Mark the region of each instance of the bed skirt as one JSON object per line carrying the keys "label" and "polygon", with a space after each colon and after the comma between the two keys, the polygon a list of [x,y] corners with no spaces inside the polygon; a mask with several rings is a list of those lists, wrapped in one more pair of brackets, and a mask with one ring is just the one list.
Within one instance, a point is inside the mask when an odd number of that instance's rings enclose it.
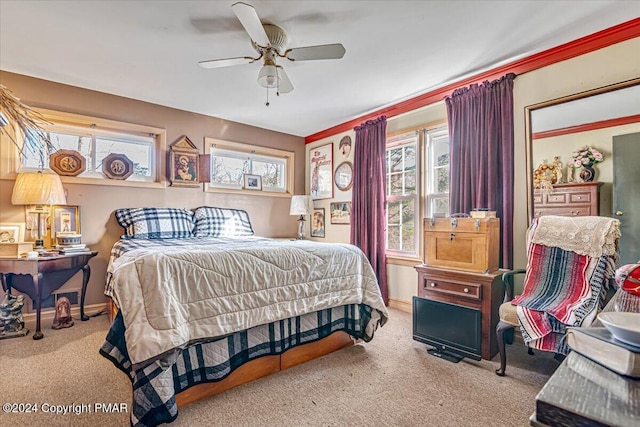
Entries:
{"label": "bed skirt", "polygon": [[129,360],[124,338],[124,324],[121,313],[117,314],[99,353],[111,361],[130,378],[133,388],[133,402],[131,414],[131,425],[136,426],[152,426],[173,421],[178,416],[178,408],[175,395],[197,384],[221,381],[245,363],[269,355],[278,355],[294,347],[320,340],[337,331],[345,331],[354,338],[369,341],[372,337],[365,334],[365,327],[370,321],[372,308],[363,304],[353,304],[319,311],[263,325],[205,342],[194,344],[181,351],[156,361],[142,368],[135,370]]}

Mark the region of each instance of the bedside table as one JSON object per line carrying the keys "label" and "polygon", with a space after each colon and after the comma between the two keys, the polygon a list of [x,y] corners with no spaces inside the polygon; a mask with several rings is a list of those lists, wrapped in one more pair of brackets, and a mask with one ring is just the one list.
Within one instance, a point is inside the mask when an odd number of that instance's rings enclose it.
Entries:
{"label": "bedside table", "polygon": [[[87,285],[90,277],[90,268],[88,264],[89,260],[97,255],[97,251],[60,255],[34,259],[18,258],[0,258],[0,282],[4,291],[10,293],[12,288],[29,296],[36,305],[36,330],[33,336],[34,341],[44,338],[41,329],[41,301],[47,298],[56,290],[62,286],[78,272],[82,269],[83,275],[83,281],[80,306],[81,320],[85,321],[90,318],[84,314],[84,304]],[[21,276],[29,276],[31,280],[14,280]]]}

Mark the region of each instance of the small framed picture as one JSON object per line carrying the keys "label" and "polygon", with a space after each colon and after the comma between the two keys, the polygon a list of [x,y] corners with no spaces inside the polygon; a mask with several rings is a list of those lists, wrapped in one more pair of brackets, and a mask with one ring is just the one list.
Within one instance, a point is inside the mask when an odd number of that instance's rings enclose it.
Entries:
{"label": "small framed picture", "polygon": [[199,187],[199,176],[198,172],[199,166],[198,153],[174,150],[171,150],[171,186],[178,186]]}
{"label": "small framed picture", "polygon": [[261,176],[259,175],[248,174],[244,174],[244,189],[255,190],[261,191],[262,187]]}
{"label": "small framed picture", "polygon": [[0,243],[13,243],[24,242],[25,236],[25,224],[21,223],[0,223]]}
{"label": "small framed picture", "polygon": [[325,238],[325,208],[314,208],[312,216],[311,227],[311,237],[318,237]]}
{"label": "small framed picture", "polygon": [[80,227],[80,215],[78,206],[71,206],[57,205],[51,207],[51,237],[54,238],[59,235],[72,234],[81,234]]}
{"label": "small framed picture", "polygon": [[330,202],[330,208],[331,224],[350,224],[351,202]]}

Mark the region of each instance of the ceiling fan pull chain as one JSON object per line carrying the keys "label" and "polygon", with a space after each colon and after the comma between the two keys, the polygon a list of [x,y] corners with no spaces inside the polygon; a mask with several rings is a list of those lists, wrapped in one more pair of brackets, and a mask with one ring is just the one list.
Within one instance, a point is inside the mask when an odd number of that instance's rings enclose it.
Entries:
{"label": "ceiling fan pull chain", "polygon": [[265,104],[268,108],[270,104],[269,101],[269,89],[268,87],[266,88],[267,94],[267,99]]}

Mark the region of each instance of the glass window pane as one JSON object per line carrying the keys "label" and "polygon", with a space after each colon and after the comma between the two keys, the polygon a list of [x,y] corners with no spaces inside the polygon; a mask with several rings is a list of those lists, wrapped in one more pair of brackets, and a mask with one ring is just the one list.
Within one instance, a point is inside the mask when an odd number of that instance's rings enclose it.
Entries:
{"label": "glass window pane", "polygon": [[392,225],[399,224],[400,224],[400,202],[390,202],[388,203],[387,212],[387,223]]}
{"label": "glass window pane", "polygon": [[390,161],[390,172],[399,172],[403,170],[402,154],[403,150],[402,147],[390,150],[389,163]]}
{"label": "glass window pane", "polygon": [[389,226],[387,230],[388,233],[387,238],[387,249],[392,250],[400,250],[400,226]]}
{"label": "glass window pane", "polygon": [[449,189],[449,167],[443,167],[436,170],[436,188],[435,193],[448,193]]}
{"label": "glass window pane", "polygon": [[404,200],[402,203],[402,224],[405,225],[410,224],[408,225],[413,225],[415,216],[415,202],[412,198],[411,200]]}
{"label": "glass window pane", "polygon": [[432,210],[432,216],[437,217],[441,217],[449,215],[449,202],[448,198],[434,198],[432,201],[431,212]]}
{"label": "glass window pane", "polygon": [[285,187],[284,182],[284,165],[278,163],[272,162],[252,161],[252,174],[262,175],[262,184],[263,188],[267,188],[273,190],[280,190],[284,191]]}
{"label": "glass window pane", "polygon": [[390,188],[388,194],[391,195],[402,195],[403,193],[403,175],[401,174],[392,174],[390,177]]}
{"label": "glass window pane", "polygon": [[415,194],[416,192],[416,174],[415,170],[410,172],[406,172],[405,175],[405,189],[404,194],[407,195]]}
{"label": "glass window pane", "polygon": [[[134,164],[134,171],[133,175],[138,176],[147,177],[151,177],[151,145],[104,138],[96,138],[96,164],[95,171],[100,172],[103,159],[111,153],[125,154]],[[91,162],[88,158],[88,164]]]}
{"label": "glass window pane", "polygon": [[413,225],[408,225],[410,226],[405,225],[402,229],[402,251],[411,252],[415,252],[416,248],[415,247],[415,240],[414,229]]}
{"label": "glass window pane", "polygon": [[238,186],[242,186],[244,173],[249,173],[249,160],[228,157],[216,156],[211,156],[211,184],[220,184]]}
{"label": "glass window pane", "polygon": [[416,168],[416,146],[412,144],[413,145],[406,146],[404,150],[405,158],[404,170],[415,170]]}

